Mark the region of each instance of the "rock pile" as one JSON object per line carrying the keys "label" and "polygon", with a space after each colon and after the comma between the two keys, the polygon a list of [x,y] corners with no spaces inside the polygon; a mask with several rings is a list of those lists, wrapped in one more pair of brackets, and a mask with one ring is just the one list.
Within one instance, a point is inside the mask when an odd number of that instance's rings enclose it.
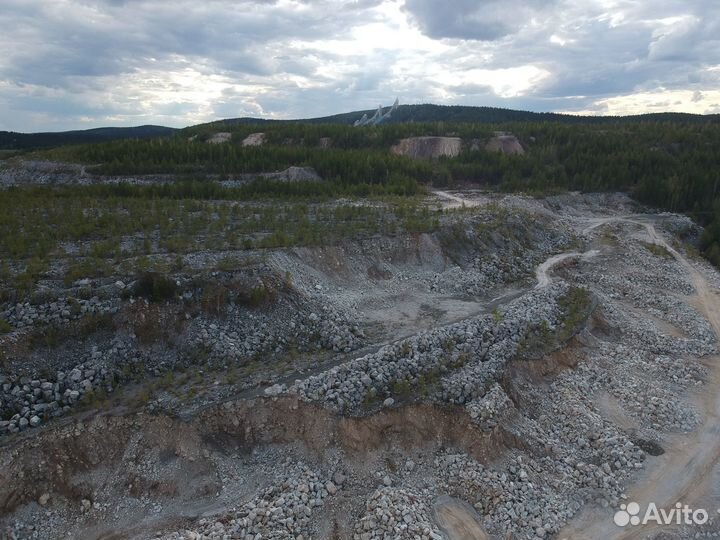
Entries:
{"label": "rock pile", "polygon": [[259,132],[257,133],[253,133],[244,138],[241,144],[245,147],[252,146],[262,146],[265,142],[266,138],[265,133]]}
{"label": "rock pile", "polygon": [[37,427],[47,419],[63,415],[76,405],[91,398],[97,390],[106,391],[111,384],[112,375],[106,368],[98,371],[81,364],[68,372],[58,371],[53,381],[44,378],[32,379],[25,377],[14,383],[9,382],[0,374],[0,418],[9,418],[5,420],[0,420],[0,433],[15,433],[30,427]]}
{"label": "rock pile", "polygon": [[[557,327],[560,315],[557,300],[567,289],[567,285],[557,284],[544,289],[535,290],[507,306],[499,321],[495,316],[487,315],[470,318],[454,324],[431,330],[382,348],[376,352],[337,366],[321,374],[295,383],[286,391],[299,394],[305,399],[320,402],[333,409],[340,411],[374,403],[382,396],[401,394],[410,389],[423,390],[424,386],[440,381],[440,388],[432,397],[440,402],[463,404],[483,395],[486,389],[503,371],[506,362],[513,354],[528,328],[543,321],[551,329]],[[450,371],[459,368],[455,374]]]}
{"label": "rock pile", "polygon": [[220,144],[228,142],[232,139],[232,133],[228,132],[218,132],[213,134],[205,141],[209,144]]}
{"label": "rock pile", "polygon": [[465,406],[472,420],[484,430],[491,430],[500,425],[504,425],[509,419],[513,415],[517,412],[513,403],[500,385],[496,382],[483,397],[471,401]]}
{"label": "rock pile", "polygon": [[423,501],[429,496],[413,490],[388,487],[382,487],[375,491],[367,501],[365,514],[356,524],[353,540],[371,540],[375,539],[390,540],[441,540],[445,537],[440,533],[432,518],[432,514],[429,505]]}
{"label": "rock pile", "polygon": [[293,347],[299,351],[310,351],[320,349],[325,349],[337,352],[348,352],[358,347],[362,340],[362,332],[357,326],[350,323],[344,315],[329,306],[318,306],[317,312],[273,310],[269,313],[254,313],[239,307],[231,307],[223,319],[198,318],[194,323],[189,333],[194,337],[188,339],[188,344],[207,348],[210,352],[210,359],[244,359],[253,358],[263,353],[276,352]]}
{"label": "rock pile", "polygon": [[88,314],[104,315],[117,313],[120,305],[120,299],[112,299],[102,300],[96,296],[87,300],[64,297],[59,298],[55,301],[37,305],[33,305],[27,302],[16,304],[0,313],[0,319],[5,319],[13,328],[22,328],[31,326],[64,323],[81,318]]}
{"label": "rock pile", "polygon": [[457,265],[440,275],[434,284],[434,289],[478,296],[485,295],[489,290],[533,276],[537,266],[552,254],[567,250],[574,238],[569,228],[560,220],[553,221],[512,206],[484,212],[440,233],[441,239],[449,256]]}
{"label": "rock pile", "polygon": [[344,475],[338,472],[330,479],[323,481],[318,473],[304,466],[300,471],[289,473],[285,481],[277,485],[265,489],[254,499],[238,508],[231,510],[223,520],[201,519],[194,530],[185,530],[164,536],[162,540],[204,540],[232,538],[242,540],[309,540],[313,538],[310,529],[311,518],[315,510],[322,508],[327,500],[337,494],[345,480]]}

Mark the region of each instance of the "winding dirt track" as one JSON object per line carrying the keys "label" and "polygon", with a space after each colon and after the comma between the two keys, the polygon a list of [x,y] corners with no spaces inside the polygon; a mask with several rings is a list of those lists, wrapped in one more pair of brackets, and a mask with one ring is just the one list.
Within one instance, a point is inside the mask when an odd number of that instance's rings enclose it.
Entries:
{"label": "winding dirt track", "polygon": [[[717,357],[710,357],[707,362],[709,371],[707,384],[695,398],[694,404],[704,418],[702,424],[691,434],[678,434],[668,437],[665,455],[655,458],[638,482],[628,492],[628,501],[638,502],[643,510],[652,501],[660,508],[670,509],[678,502],[689,504],[695,508],[705,508],[712,517],[716,508],[709,508],[703,502],[703,497],[708,497],[704,502],[711,502],[711,473],[720,458],[720,395],[717,391],[720,386],[720,370]],[[669,527],[653,523],[631,527],[621,528],[614,524],[613,514],[616,509],[588,509],[558,535],[559,538],[590,540],[606,539],[611,540],[641,539],[661,530],[668,532]],[[718,296],[706,279],[693,265],[659,235],[652,224],[640,221],[633,216],[597,220],[588,227],[586,232],[613,221],[622,221],[642,225],[653,242],[666,248],[686,271],[697,293],[691,299],[693,304],[710,322],[716,335],[720,341],[720,304]]]}
{"label": "winding dirt track", "polygon": [[[708,382],[694,399],[694,405],[703,417],[702,423],[691,434],[676,434],[667,438],[664,454],[654,459],[638,482],[628,491],[628,501],[638,502],[643,510],[651,502],[668,511],[678,502],[707,510],[712,517],[716,510],[706,505],[712,494],[712,473],[720,457],[720,357],[706,358],[708,370]],[[720,342],[720,298],[701,272],[659,235],[652,223],[646,221],[648,215],[628,215],[615,217],[592,219],[584,233],[612,222],[632,223],[644,227],[651,241],[667,249],[687,273],[696,292],[690,301],[708,320]],[[654,523],[624,528],[614,525],[613,514],[617,509],[588,508],[556,536],[561,539],[578,540],[624,540],[648,538],[653,533],[660,532],[661,527]],[[476,536],[467,536],[466,524],[477,524],[467,513],[463,503],[447,498],[442,507],[449,517],[443,528],[450,540],[464,540],[468,538],[486,538],[478,525]],[[566,253],[552,257],[539,266],[536,272],[539,288],[550,284],[549,270],[565,259],[582,256],[593,256],[593,251],[586,254]],[[437,196],[471,207],[472,202],[444,192],[435,192]],[[664,531],[669,533],[669,526],[664,526]]]}

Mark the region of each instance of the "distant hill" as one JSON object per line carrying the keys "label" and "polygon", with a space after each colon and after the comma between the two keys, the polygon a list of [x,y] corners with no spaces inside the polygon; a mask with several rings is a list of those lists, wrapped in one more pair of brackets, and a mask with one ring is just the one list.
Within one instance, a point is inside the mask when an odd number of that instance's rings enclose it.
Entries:
{"label": "distant hill", "polygon": [[21,150],[53,147],[68,144],[77,144],[126,139],[143,139],[166,136],[175,133],[176,129],[162,126],[147,125],[135,127],[111,127],[59,132],[33,133],[29,134],[4,131],[0,131],[0,149]]}
{"label": "distant hill", "polygon": [[[683,113],[660,113],[629,116],[583,116],[552,113],[540,113],[499,108],[471,106],[450,106],[427,104],[420,105],[400,105],[388,123],[421,122],[457,122],[480,123],[537,122],[553,122],[569,124],[588,123],[613,123],[629,121],[695,122],[720,122],[720,115],[698,115]],[[297,120],[270,120],[245,117],[241,118],[220,120],[212,124],[238,125],[274,122],[295,122],[351,124],[365,114],[371,116],[375,110],[363,110],[316,118]]]}
{"label": "distant hill", "polygon": [[[697,115],[681,113],[662,113],[620,117],[600,116],[580,116],[551,113],[540,113],[489,107],[463,106],[450,106],[427,104],[419,105],[400,105],[388,123],[427,122],[456,122],[501,124],[515,122],[548,122],[568,124],[596,124],[632,122],[720,123],[720,115]],[[25,150],[54,147],[63,145],[99,142],[126,139],[143,139],[173,135],[181,131],[174,128],[150,125],[136,127],[120,128],[109,127],[84,130],[25,134],[13,132],[0,131],[0,150]],[[307,119],[277,120],[246,117],[220,120],[186,128],[191,133],[194,128],[211,127],[221,129],[222,126],[245,125],[258,125],[274,123],[326,123],[350,125],[365,114],[372,115],[375,110],[365,110]]]}

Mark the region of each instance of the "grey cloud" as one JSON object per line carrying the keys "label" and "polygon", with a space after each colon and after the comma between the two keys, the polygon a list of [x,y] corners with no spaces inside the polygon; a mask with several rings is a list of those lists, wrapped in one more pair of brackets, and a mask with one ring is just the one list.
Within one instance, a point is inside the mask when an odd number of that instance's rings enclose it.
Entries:
{"label": "grey cloud", "polygon": [[404,9],[427,36],[434,38],[454,38],[487,41],[493,41],[516,32],[541,10],[553,5],[555,0],[526,0],[525,2],[512,4],[504,0],[447,0],[440,4],[434,0],[405,0]]}
{"label": "grey cloud", "polygon": [[[240,116],[307,117],[376,106],[400,96],[403,103],[437,102],[522,108],[542,111],[602,109],[601,99],[660,88],[691,90],[697,100],[702,92],[720,87],[720,70],[708,71],[709,66],[720,65],[720,4],[715,0],[617,0],[608,9],[606,1],[522,0],[513,4],[496,0],[298,0],[294,2],[269,0],[77,0],[51,1],[3,0],[0,16],[0,104],[0,129],[60,129],[112,123],[164,123],[181,126],[190,120]],[[445,46],[426,50],[416,44],[371,42],[347,51],[335,50],[322,41],[347,39],[356,27],[369,23],[397,24],[385,14],[398,8],[411,24],[430,39],[441,40]],[[522,95],[504,99],[494,94],[488,81],[466,79],[470,70],[500,70],[534,65],[549,75]],[[213,102],[194,103],[180,94],[187,82],[173,75],[189,72],[214,79]],[[155,88],[164,94],[156,104],[145,99]],[[433,77],[440,69],[450,75],[445,83]],[[717,105],[704,98],[708,110]]]}

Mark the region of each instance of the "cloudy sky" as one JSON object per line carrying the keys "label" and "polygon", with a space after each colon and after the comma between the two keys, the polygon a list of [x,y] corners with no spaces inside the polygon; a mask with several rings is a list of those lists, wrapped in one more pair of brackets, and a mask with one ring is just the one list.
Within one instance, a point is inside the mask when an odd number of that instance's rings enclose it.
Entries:
{"label": "cloudy sky", "polygon": [[720,0],[331,0],[0,0],[0,129],[20,131],[52,130],[152,123],[179,127],[220,118],[247,116],[282,118],[312,117],[391,104],[397,96],[402,103],[464,104],[591,114],[624,114],[657,111],[720,113]]}

